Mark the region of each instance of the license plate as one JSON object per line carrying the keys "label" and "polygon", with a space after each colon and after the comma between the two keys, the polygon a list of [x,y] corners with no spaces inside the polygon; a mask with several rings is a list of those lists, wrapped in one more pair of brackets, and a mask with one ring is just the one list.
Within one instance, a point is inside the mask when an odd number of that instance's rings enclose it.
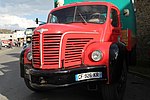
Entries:
{"label": "license plate", "polygon": [[89,72],[85,73],[77,74],[75,76],[75,80],[78,81],[91,79],[102,78],[102,72]]}

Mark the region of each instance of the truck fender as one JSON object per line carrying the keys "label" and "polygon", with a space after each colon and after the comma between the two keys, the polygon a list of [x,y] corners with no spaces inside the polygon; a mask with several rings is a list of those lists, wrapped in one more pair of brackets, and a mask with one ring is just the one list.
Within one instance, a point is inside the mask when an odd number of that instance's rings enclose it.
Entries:
{"label": "truck fender", "polygon": [[[110,64],[108,63],[109,61],[109,50],[111,43],[112,42],[104,42],[94,41],[96,42],[92,42],[85,47],[84,49],[83,56],[82,54],[83,62],[82,60],[83,63],[82,64],[91,66],[96,65],[105,65],[106,67]],[[91,59],[91,55],[93,51],[95,51],[96,50],[100,50],[101,51],[103,56],[101,60],[96,62]]]}
{"label": "truck fender", "polygon": [[25,50],[24,48],[21,52],[20,57],[20,75],[23,79],[24,77],[24,56]]}
{"label": "truck fender", "polygon": [[[106,67],[107,73],[108,83],[109,81],[109,49],[112,43],[113,42],[102,42],[96,41],[98,42],[94,41],[96,42],[91,42],[90,44],[86,46],[83,53],[83,58],[82,56],[83,59],[82,64],[86,65],[87,66],[100,66],[101,65]],[[91,59],[91,53],[96,50],[98,50],[102,51],[103,56],[101,60],[97,62],[96,62],[92,60]]]}
{"label": "truck fender", "polygon": [[27,54],[30,50],[31,52],[31,47],[29,46],[25,48],[23,48],[22,52],[21,50],[20,59],[20,73],[21,77],[25,78],[24,77],[25,69],[25,65],[27,64],[32,65],[31,60],[30,62],[27,58]]}

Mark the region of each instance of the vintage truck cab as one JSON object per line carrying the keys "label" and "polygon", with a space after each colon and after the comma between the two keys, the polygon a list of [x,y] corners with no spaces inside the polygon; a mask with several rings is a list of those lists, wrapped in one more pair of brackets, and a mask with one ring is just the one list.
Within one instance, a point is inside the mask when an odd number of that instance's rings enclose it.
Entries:
{"label": "vintage truck cab", "polygon": [[32,41],[30,46],[26,48],[21,52],[20,59],[20,67],[21,77],[24,78],[26,84],[28,88],[34,91],[38,91],[49,88],[63,87],[78,84],[83,84],[88,85],[89,89],[94,87],[99,90],[101,90],[102,95],[104,100],[122,100],[125,89],[127,77],[128,54],[132,49],[130,44],[131,40],[131,29],[123,30],[121,22],[120,11],[115,5],[109,2],[78,2],[58,7],[52,10],[49,14],[47,21],[47,23],[36,28],[32,37]]}

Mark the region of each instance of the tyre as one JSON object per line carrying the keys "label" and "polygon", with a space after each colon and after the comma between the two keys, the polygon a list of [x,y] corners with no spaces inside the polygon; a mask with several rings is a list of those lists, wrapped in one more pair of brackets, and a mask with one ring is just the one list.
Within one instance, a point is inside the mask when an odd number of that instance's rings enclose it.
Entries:
{"label": "tyre", "polygon": [[27,74],[25,70],[29,68],[25,67],[21,70],[24,70],[22,72],[24,73],[23,77],[24,79],[25,85],[31,90],[35,92],[43,92],[47,91],[47,89],[43,87],[37,86],[32,85],[31,80],[30,82],[29,78],[28,74],[29,76],[28,72]]}
{"label": "tyre", "polygon": [[43,92],[47,90],[43,89],[37,87],[33,87],[30,81],[28,80],[30,79],[24,78],[24,81],[27,87],[31,90],[35,92]]}
{"label": "tyre", "polygon": [[121,73],[119,78],[118,81],[114,82],[110,84],[104,85],[101,87],[101,91],[103,100],[123,100],[123,96],[125,91],[127,78],[127,66],[126,61],[123,61]]}

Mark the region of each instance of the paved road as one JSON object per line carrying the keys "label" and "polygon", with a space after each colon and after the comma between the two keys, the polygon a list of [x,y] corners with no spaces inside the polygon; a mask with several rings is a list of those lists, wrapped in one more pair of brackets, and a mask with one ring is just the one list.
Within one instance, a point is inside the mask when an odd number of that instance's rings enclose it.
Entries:
{"label": "paved road", "polygon": [[[20,78],[19,73],[19,55],[21,48],[15,48],[13,49],[9,49],[1,50],[0,53],[0,100],[99,100],[100,96],[96,93],[92,92],[88,92],[76,87],[71,87],[58,89],[51,91],[46,92],[48,93],[35,93],[29,90],[25,85],[23,81],[24,80]],[[150,100],[150,80],[143,79],[130,74],[127,76],[129,76],[127,85],[127,89],[124,100]]]}

